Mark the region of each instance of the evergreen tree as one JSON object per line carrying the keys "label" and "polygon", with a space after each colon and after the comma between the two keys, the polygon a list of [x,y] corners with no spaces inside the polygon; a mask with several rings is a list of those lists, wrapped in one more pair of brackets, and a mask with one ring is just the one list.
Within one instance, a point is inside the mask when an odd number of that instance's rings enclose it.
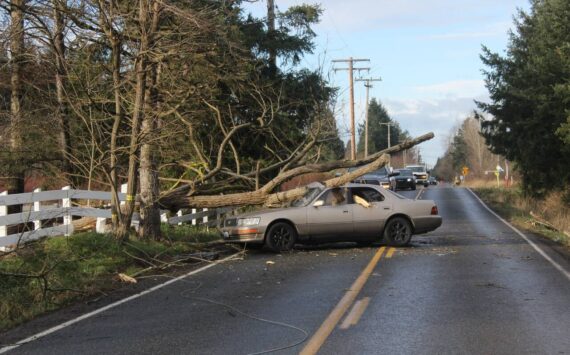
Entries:
{"label": "evergreen tree", "polygon": [[[393,146],[400,143],[400,139],[403,133],[397,122],[392,120],[384,106],[380,102],[373,98],[369,103],[368,114],[368,153],[370,154],[388,148],[388,126],[390,129],[390,145]],[[358,125],[358,137],[357,152],[364,152],[365,140],[365,121]],[[389,126],[384,123],[390,123]]]}
{"label": "evergreen tree", "polygon": [[478,103],[479,107],[493,116],[492,120],[483,123],[484,135],[493,152],[504,155],[510,160],[516,161],[523,178],[525,190],[534,194],[541,194],[551,188],[566,185],[570,182],[570,122],[568,117],[570,112],[570,2],[566,0],[532,0],[530,13],[520,11],[515,23],[516,31],[511,35],[506,56],[501,56],[484,47],[481,58],[488,69],[484,72],[492,103]]}

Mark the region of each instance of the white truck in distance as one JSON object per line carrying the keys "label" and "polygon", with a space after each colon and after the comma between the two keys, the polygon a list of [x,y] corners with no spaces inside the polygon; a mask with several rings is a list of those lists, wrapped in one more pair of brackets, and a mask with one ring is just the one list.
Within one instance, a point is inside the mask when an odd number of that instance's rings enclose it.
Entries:
{"label": "white truck in distance", "polygon": [[406,168],[412,170],[413,174],[414,175],[416,179],[416,183],[424,185],[424,187],[428,187],[428,178],[429,178],[425,165],[407,165]]}

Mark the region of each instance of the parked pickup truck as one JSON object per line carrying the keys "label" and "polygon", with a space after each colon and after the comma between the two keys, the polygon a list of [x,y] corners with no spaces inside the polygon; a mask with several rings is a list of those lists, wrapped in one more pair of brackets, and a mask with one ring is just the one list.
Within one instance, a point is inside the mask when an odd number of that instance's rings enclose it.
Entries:
{"label": "parked pickup truck", "polygon": [[429,176],[424,165],[407,165],[406,168],[412,170],[413,174],[414,175],[416,179],[416,183],[424,185],[424,187],[428,187],[428,180]]}

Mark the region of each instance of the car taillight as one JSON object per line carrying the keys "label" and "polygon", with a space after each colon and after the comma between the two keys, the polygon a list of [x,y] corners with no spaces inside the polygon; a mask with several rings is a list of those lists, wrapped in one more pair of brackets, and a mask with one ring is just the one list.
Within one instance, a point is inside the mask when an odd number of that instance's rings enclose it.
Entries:
{"label": "car taillight", "polygon": [[431,215],[438,215],[438,209],[436,205],[434,205],[431,210]]}

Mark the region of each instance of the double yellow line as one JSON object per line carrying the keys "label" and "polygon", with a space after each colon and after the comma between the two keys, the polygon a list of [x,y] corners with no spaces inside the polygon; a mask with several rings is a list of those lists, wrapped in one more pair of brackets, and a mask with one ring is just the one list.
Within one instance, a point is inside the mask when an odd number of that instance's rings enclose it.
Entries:
{"label": "double yellow line", "polygon": [[[339,302],[307,344],[300,353],[302,355],[309,355],[316,354],[328,337],[332,332],[346,312],[354,302],[360,292],[384,253],[387,247],[380,247],[366,267],[347,291]],[[396,249],[390,247],[385,257],[391,258],[395,250]],[[365,301],[365,305],[367,305],[369,301]],[[365,312],[363,308],[361,312]],[[360,318],[361,313],[358,317]]]}

